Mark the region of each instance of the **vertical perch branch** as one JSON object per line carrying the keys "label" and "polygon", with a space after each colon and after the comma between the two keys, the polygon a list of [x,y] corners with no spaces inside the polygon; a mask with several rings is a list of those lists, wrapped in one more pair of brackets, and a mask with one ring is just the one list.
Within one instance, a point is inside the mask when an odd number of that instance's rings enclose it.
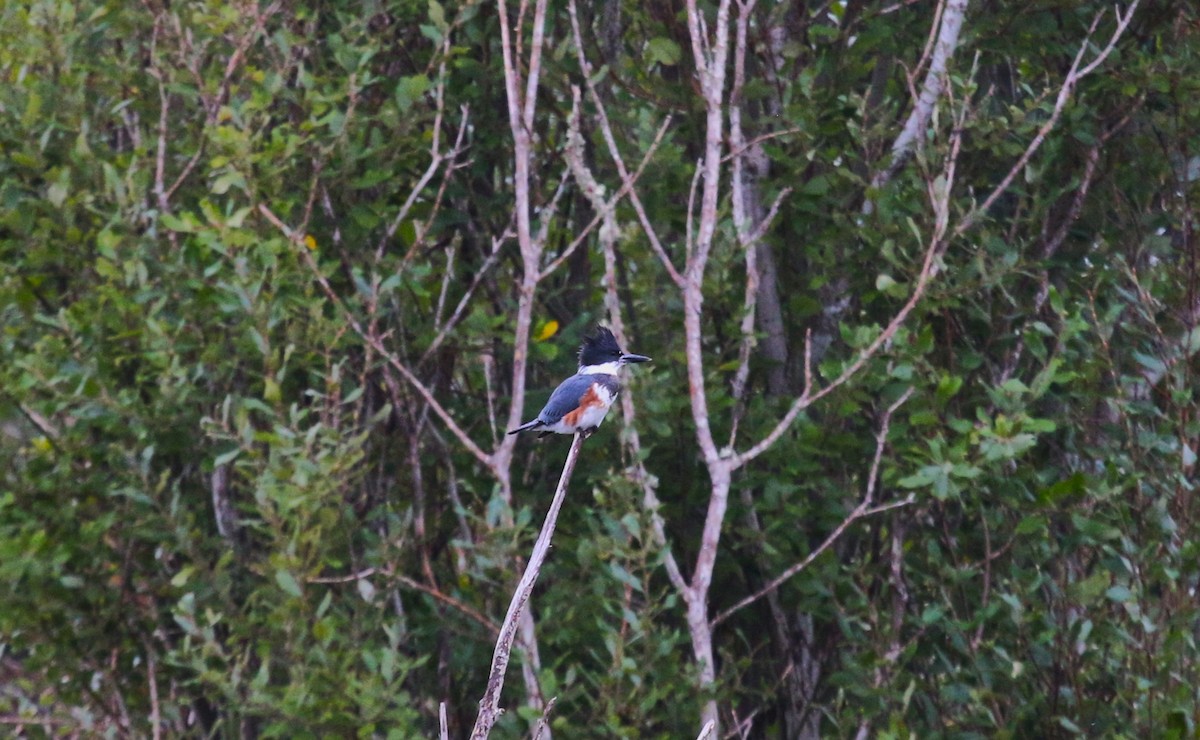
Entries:
{"label": "vertical perch branch", "polygon": [[483,740],[488,737],[493,726],[501,713],[499,702],[512,647],[522,615],[548,553],[560,510],[565,499],[566,491],[584,440],[589,435],[581,433],[575,436],[565,462],[554,496],[525,571],[512,598],[495,647],[488,681],[484,696],[480,702],[480,710],[471,736],[472,740]]}

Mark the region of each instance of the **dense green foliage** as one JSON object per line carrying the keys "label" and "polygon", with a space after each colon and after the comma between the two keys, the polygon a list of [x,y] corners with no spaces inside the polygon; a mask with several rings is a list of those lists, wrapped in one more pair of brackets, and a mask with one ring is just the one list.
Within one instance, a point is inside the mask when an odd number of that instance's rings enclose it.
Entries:
{"label": "dense green foliage", "polygon": [[[421,396],[347,320],[343,307],[388,346],[485,450],[504,431],[522,262],[506,233],[513,220],[512,149],[495,6],[402,0],[294,2],[36,0],[0,8],[0,422],[0,719],[26,731],[245,736],[433,736],[442,700],[458,735],[473,721],[499,621],[568,447],[563,437],[517,444],[510,508],[501,482],[459,443]],[[863,496],[883,410],[911,386],[914,395],[893,417],[875,500],[914,502],[859,521],[806,571],[716,626],[718,698],[729,727],[750,717],[755,737],[787,737],[787,715],[815,717],[822,735],[937,736],[1194,737],[1200,720],[1200,506],[1194,492],[1200,429],[1192,372],[1200,345],[1200,275],[1193,195],[1200,195],[1200,14],[1187,2],[1144,6],[1106,64],[1081,83],[1045,143],[977,227],[952,241],[929,292],[885,351],[736,477],[710,601],[714,615],[748,595],[819,544]],[[909,81],[933,23],[933,2],[763,3],[744,93],[747,134],[767,139],[766,199],[791,186],[765,238],[775,260],[788,355],[781,388],[768,389],[769,360],[756,354],[737,448],[762,438],[802,388],[805,334],[829,332],[813,372],[831,379],[905,302],[934,220],[926,190],[949,146],[950,115],[969,101],[951,210],[961,216],[999,184],[1048,118],[1061,82],[1103,2],[973,3],[926,146],[882,189],[868,187],[910,107]],[[559,737],[694,737],[701,703],[686,629],[615,412],[586,448],[533,605],[542,660],[538,677]],[[627,162],[638,163],[668,113],[673,121],[638,185],[650,218],[681,265],[687,200],[704,135],[683,5],[609,1],[580,9],[595,79]],[[658,480],[668,542],[686,570],[694,559],[710,487],[695,444],[681,338],[682,304],[626,203],[621,206],[617,272],[630,347],[657,361],[631,374],[644,465]],[[571,367],[579,338],[604,315],[595,234],[537,288],[526,419]],[[705,358],[714,430],[727,439],[746,268],[725,203],[705,288]],[[533,202],[546,208],[561,180],[572,84],[582,85],[565,3],[551,2],[534,137]],[[569,180],[549,230],[547,264],[593,221],[592,207]],[[514,664],[496,736],[523,737],[536,717]],[[611,193],[621,184],[585,104],[589,163]],[[433,145],[448,152],[464,123],[462,153],[425,180]],[[1111,8],[1098,25],[1092,56],[1112,31]],[[773,52],[766,27],[784,29]]]}

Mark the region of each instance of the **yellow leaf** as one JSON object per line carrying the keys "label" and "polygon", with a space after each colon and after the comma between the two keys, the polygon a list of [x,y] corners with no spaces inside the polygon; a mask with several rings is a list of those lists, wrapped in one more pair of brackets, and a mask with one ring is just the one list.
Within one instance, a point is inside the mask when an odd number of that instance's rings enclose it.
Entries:
{"label": "yellow leaf", "polygon": [[551,320],[542,325],[542,326],[534,338],[535,341],[540,342],[544,341],[554,336],[557,332],[559,328],[559,324],[556,320]]}
{"label": "yellow leaf", "polygon": [[307,248],[311,251],[317,251],[317,242],[315,238],[310,234],[304,237],[303,242]]}

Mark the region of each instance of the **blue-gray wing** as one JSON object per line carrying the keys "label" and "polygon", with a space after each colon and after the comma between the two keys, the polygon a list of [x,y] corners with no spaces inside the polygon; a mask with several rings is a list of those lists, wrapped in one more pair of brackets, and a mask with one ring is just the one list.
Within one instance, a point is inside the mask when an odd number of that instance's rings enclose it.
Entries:
{"label": "blue-gray wing", "polygon": [[579,406],[582,400],[594,384],[598,382],[605,386],[612,385],[610,391],[614,395],[619,387],[614,377],[605,375],[583,375],[577,374],[562,382],[552,394],[546,405],[538,416],[538,420],[547,425],[554,424]]}

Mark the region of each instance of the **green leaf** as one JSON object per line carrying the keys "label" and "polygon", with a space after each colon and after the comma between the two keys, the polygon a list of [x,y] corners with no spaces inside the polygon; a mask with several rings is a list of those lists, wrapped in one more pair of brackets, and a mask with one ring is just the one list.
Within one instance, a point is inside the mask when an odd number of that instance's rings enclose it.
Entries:
{"label": "green leaf", "polygon": [[428,16],[432,24],[443,34],[447,31],[449,27],[446,21],[444,7],[436,0],[429,0],[428,5]]}
{"label": "green leaf", "polygon": [[1038,494],[1038,502],[1049,505],[1055,505],[1068,496],[1083,494],[1087,488],[1087,477],[1081,472],[1077,472],[1066,478],[1061,480],[1042,490]]}
{"label": "green leaf", "polygon": [[225,195],[232,187],[236,187],[244,192],[248,190],[245,178],[240,171],[228,171],[216,178],[210,187],[211,192],[218,195]]}
{"label": "green leaf", "polygon": [[1122,531],[1112,526],[1078,514],[1072,514],[1071,519],[1076,530],[1087,539],[1095,541],[1105,541],[1119,539]]}
{"label": "green leaf", "polygon": [[240,447],[234,447],[218,455],[213,462],[214,468],[226,465],[232,461],[240,455],[241,451]]}
{"label": "green leaf", "polygon": [[168,229],[175,232],[190,233],[194,232],[195,228],[192,222],[185,220],[170,213],[164,212],[159,215],[159,222]]}
{"label": "green leaf", "polygon": [[1046,532],[1048,523],[1046,517],[1039,515],[1031,515],[1022,519],[1014,530],[1015,534],[1020,535],[1042,534]]}
{"label": "green leaf", "polygon": [[1111,575],[1104,570],[1093,574],[1082,580],[1078,581],[1071,585],[1070,590],[1073,597],[1082,603],[1086,604],[1092,602],[1107,591],[1111,582]]}
{"label": "green leaf", "polygon": [[1132,592],[1126,587],[1122,585],[1116,585],[1111,587],[1105,592],[1105,596],[1110,600],[1122,603],[1132,600],[1133,596]]}
{"label": "green leaf", "polygon": [[410,110],[415,102],[421,98],[429,88],[430,84],[429,78],[423,74],[400,77],[396,84],[395,93],[397,104],[402,112],[406,112]]}
{"label": "green leaf", "polygon": [[419,30],[423,36],[432,42],[436,46],[440,46],[443,39],[443,35],[436,25],[430,24],[419,24]]}
{"label": "green leaf", "polygon": [[936,392],[938,400],[943,403],[957,394],[961,389],[964,382],[962,376],[953,376],[943,374],[939,379]]}
{"label": "green leaf", "polygon": [[667,66],[673,66],[679,63],[682,53],[681,47],[673,40],[663,37],[654,37],[647,42],[646,61],[650,64],[658,63]]}
{"label": "green leaf", "polygon": [[608,566],[610,571],[617,580],[627,585],[635,591],[640,593],[642,590],[642,584],[619,563],[614,560],[609,562]]}
{"label": "green leaf", "polygon": [[1132,354],[1139,364],[1156,375],[1160,375],[1166,372],[1166,364],[1160,359],[1154,356],[1135,351]]}
{"label": "green leaf", "polygon": [[283,569],[278,569],[275,573],[275,579],[280,588],[290,595],[298,598],[302,596],[302,590],[299,583],[295,577],[290,571]]}

